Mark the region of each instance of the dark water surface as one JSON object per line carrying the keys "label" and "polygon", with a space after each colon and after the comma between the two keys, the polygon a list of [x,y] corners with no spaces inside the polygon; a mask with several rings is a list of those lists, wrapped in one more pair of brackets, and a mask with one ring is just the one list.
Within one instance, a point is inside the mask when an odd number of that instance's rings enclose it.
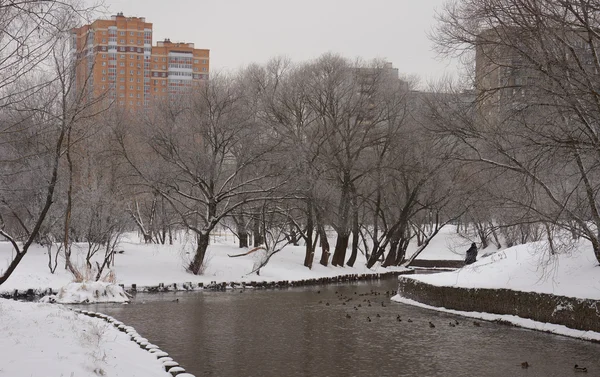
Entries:
{"label": "dark water surface", "polygon": [[[479,376],[483,377],[528,376],[560,376],[583,375],[572,370],[575,363],[589,368],[588,376],[600,376],[600,344],[486,322],[477,328],[470,319],[391,302],[384,291],[396,289],[396,279],[387,279],[380,282],[322,286],[284,290],[253,290],[226,292],[190,292],[154,294],[138,294],[131,305],[98,304],[89,308],[112,316],[135,328],[140,334],[167,352],[189,372],[197,376],[414,376]],[[339,294],[352,299],[343,306]],[[520,363],[526,361],[532,366],[522,370]],[[449,322],[459,320],[459,326],[450,327]],[[371,290],[383,293],[377,296],[370,294]],[[399,313],[403,322],[395,320]],[[370,300],[372,307],[362,300]]]}

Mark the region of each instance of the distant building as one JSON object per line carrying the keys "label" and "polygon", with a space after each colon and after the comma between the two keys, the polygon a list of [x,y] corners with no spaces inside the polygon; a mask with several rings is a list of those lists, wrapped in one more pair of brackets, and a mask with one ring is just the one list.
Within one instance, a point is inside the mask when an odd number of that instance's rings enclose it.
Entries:
{"label": "distant building", "polygon": [[[480,114],[491,120],[503,120],[516,112],[522,112],[532,105],[548,103],[548,97],[568,96],[573,87],[585,86],[590,77],[598,77],[598,69],[594,63],[595,57],[588,41],[587,31],[567,30],[557,29],[550,32],[541,34],[522,29],[505,28],[501,30],[489,29],[481,33],[476,41],[475,70],[475,86]],[[560,88],[563,83],[568,83],[568,89]]]}
{"label": "distant building", "polygon": [[152,47],[152,23],[147,23],[144,17],[126,17],[120,13],[108,20],[97,20],[90,24],[73,29],[72,36],[73,53],[79,60],[75,71],[76,79],[76,87],[80,90],[86,90],[89,98],[98,98],[103,97],[128,110],[139,110],[149,106],[153,101],[174,97],[209,79],[209,49],[196,49],[193,43],[176,43],[166,39]]}

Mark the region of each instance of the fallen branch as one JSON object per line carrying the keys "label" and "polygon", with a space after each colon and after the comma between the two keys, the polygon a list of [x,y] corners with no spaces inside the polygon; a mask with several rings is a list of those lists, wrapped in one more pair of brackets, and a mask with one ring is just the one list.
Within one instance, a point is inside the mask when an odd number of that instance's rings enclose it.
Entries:
{"label": "fallen branch", "polygon": [[253,248],[255,249],[249,250],[249,251],[245,253],[232,255],[228,254],[228,256],[232,258],[244,256],[248,255],[258,250],[262,250],[261,249],[266,251],[265,247],[261,246],[257,247]]}

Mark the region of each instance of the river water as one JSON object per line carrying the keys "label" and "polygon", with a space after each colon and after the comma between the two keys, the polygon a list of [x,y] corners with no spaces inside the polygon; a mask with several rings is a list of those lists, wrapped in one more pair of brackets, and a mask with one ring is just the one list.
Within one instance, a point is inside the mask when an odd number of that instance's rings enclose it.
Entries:
{"label": "river water", "polygon": [[[600,376],[600,344],[594,343],[487,322],[476,326],[466,318],[391,302],[384,292],[396,289],[396,279],[387,279],[379,282],[307,287],[282,290],[253,290],[222,292],[187,292],[152,294],[138,294],[133,303],[128,305],[96,304],[89,309],[109,314],[135,328],[143,336],[167,352],[189,372],[197,376],[260,376],[264,377],[303,376],[448,376],[456,377],[565,376],[574,375],[573,364],[586,365],[590,376]],[[527,370],[520,367],[525,360],[530,366]],[[456,321],[460,323],[454,327],[448,324]]]}

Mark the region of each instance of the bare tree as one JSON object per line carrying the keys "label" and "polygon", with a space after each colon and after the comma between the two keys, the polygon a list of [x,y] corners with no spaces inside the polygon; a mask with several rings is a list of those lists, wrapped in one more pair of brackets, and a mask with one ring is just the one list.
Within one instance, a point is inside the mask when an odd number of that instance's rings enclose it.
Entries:
{"label": "bare tree", "polygon": [[[251,122],[252,118],[242,105],[244,93],[234,77],[214,74],[209,84],[199,86],[195,92],[189,95],[189,101],[180,101],[181,107],[174,103],[167,104],[163,110],[152,115],[145,128],[148,137],[146,141],[152,156],[141,156],[132,154],[125,131],[118,136],[122,154],[141,179],[143,183],[157,192],[168,201],[179,217],[181,224],[196,235],[197,243],[195,256],[186,269],[195,274],[200,272],[209,242],[211,232],[221,220],[249,202],[265,200],[266,196],[280,185],[275,176],[276,160],[264,161],[268,153],[273,150],[272,140],[266,137],[260,137],[260,130]],[[245,174],[250,168],[254,174]]]}
{"label": "bare tree", "polygon": [[598,3],[591,1],[557,0],[494,0],[478,1],[465,0],[449,3],[441,14],[439,26],[433,37],[443,54],[476,57],[475,82],[477,100],[467,117],[454,111],[455,120],[448,120],[439,129],[459,145],[457,157],[466,163],[474,163],[494,169],[506,179],[519,184],[521,196],[507,196],[512,206],[518,206],[531,222],[554,224],[564,229],[572,230],[591,241],[596,257],[600,262],[600,212],[597,207],[598,181],[600,105],[598,93],[600,63],[598,51],[600,44]]}
{"label": "bare tree", "polygon": [[70,29],[83,17],[87,16],[94,9],[81,7],[74,1],[11,1],[0,4],[0,102],[5,118],[0,133],[5,136],[0,153],[3,173],[0,177],[0,234],[12,244],[15,253],[6,270],[0,273],[0,285],[8,279],[44,228],[44,222],[53,202],[59,175],[61,158],[70,123],[61,116],[65,115],[64,106],[70,106],[61,101],[74,60],[60,61],[67,49]]}

